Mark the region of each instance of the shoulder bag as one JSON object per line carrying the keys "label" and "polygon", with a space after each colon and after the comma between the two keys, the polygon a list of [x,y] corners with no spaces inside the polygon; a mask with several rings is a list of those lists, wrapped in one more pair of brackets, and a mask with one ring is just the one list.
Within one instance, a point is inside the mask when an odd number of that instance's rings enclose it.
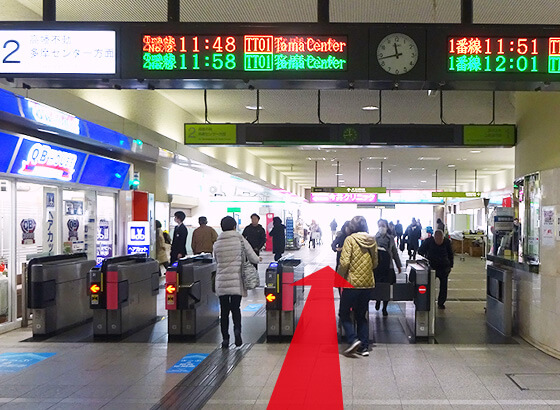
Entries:
{"label": "shoulder bag", "polygon": [[260,280],[257,268],[249,261],[246,252],[243,239],[240,238],[242,253],[242,259],[241,272],[243,284],[245,289],[254,289],[260,285]]}

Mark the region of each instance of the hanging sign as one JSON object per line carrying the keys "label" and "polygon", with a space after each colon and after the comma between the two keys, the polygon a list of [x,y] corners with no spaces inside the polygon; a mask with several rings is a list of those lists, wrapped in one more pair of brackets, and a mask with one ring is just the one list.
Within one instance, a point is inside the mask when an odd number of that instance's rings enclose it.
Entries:
{"label": "hanging sign", "polygon": [[432,197],[436,197],[435,198],[439,197],[460,198],[480,198],[481,196],[481,192],[432,192]]}
{"label": "hanging sign", "polygon": [[21,74],[116,74],[116,32],[111,30],[103,31],[57,30],[0,30],[0,73]]}
{"label": "hanging sign", "polygon": [[185,137],[184,144],[237,144],[237,139],[236,124],[185,124]]}
{"label": "hanging sign", "polygon": [[385,193],[387,191],[385,187],[312,187],[310,192],[319,193],[319,192],[336,193]]}

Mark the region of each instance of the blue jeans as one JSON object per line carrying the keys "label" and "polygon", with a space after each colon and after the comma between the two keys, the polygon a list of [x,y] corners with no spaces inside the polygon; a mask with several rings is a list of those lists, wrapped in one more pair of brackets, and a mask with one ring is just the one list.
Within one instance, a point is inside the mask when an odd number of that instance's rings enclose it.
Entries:
{"label": "blue jeans", "polygon": [[[357,339],[361,342],[362,348],[367,349],[369,346],[369,323],[366,317],[369,307],[369,301],[371,293],[371,289],[362,289],[344,288],[340,299],[339,314],[340,320],[345,332],[347,342],[352,343]],[[354,318],[357,324],[357,335],[354,329],[354,324],[351,318],[351,310],[354,314]]]}

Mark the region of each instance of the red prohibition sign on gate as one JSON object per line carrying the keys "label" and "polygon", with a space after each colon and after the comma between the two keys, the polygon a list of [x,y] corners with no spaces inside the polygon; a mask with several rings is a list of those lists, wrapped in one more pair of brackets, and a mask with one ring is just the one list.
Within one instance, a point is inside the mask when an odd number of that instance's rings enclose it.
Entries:
{"label": "red prohibition sign on gate", "polygon": [[421,295],[422,294],[426,293],[427,289],[426,286],[422,286],[424,285],[418,287],[418,291]]}

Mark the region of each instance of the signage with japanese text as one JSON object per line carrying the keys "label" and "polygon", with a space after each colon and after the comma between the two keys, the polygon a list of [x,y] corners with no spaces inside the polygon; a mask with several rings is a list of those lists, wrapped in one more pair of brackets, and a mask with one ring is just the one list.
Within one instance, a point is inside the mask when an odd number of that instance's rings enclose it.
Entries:
{"label": "signage with japanese text", "polygon": [[44,219],[45,223],[43,231],[43,250],[50,255],[57,254],[57,243],[58,245],[57,230],[58,222],[57,215],[56,202],[57,190],[54,188],[44,187],[43,190],[45,203],[44,208]]}
{"label": "signage with japanese text", "polygon": [[100,31],[60,30],[0,30],[0,73],[7,74],[116,74],[116,32],[112,30]]}
{"label": "signage with japanese text", "polygon": [[150,246],[150,223],[145,221],[132,221],[128,222],[127,231],[127,254],[144,253],[149,254]]}

